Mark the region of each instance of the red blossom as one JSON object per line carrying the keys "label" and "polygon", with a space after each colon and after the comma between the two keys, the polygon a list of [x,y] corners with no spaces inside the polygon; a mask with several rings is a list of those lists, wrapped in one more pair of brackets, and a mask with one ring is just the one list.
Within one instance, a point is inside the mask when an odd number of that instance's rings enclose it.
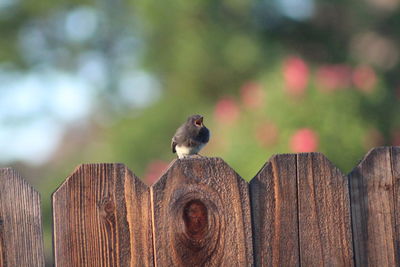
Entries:
{"label": "red blossom", "polygon": [[168,166],[168,163],[164,161],[160,160],[156,160],[150,163],[149,163],[146,169],[144,177],[144,182],[149,185],[151,185],[159,179],[160,177],[166,170]]}
{"label": "red blossom", "polygon": [[256,139],[261,146],[263,146],[267,147],[276,143],[278,135],[278,130],[277,126],[273,123],[264,123],[257,127],[255,134],[256,135]]}
{"label": "red blossom", "polygon": [[375,72],[371,67],[367,66],[360,66],[355,69],[352,78],[353,82],[357,89],[364,92],[371,92],[374,88],[376,84],[377,80],[377,78]]}
{"label": "red blossom", "polygon": [[298,153],[303,152],[311,152],[316,151],[318,147],[319,141],[318,135],[315,132],[315,131],[309,128],[304,128],[297,130],[293,135],[290,140],[290,149],[294,152]]}
{"label": "red blossom", "polygon": [[259,83],[253,82],[249,82],[244,84],[241,88],[241,98],[243,103],[245,107],[253,109],[258,108],[262,106],[264,101],[264,90],[263,92],[262,87]]}
{"label": "red blossom", "polygon": [[300,58],[295,56],[291,56],[284,61],[283,68],[283,72],[285,83],[285,87],[288,93],[296,96],[301,95],[304,93],[309,81],[309,68],[305,61]]}
{"label": "red blossom", "polygon": [[220,99],[217,103],[215,109],[214,114],[216,121],[220,122],[221,123],[232,123],[237,120],[237,119],[239,115],[239,109],[236,103],[233,99],[229,97],[227,97]]}
{"label": "red blossom", "polygon": [[346,65],[342,64],[338,64],[336,65],[326,65],[319,67],[316,73],[316,81],[320,89],[327,91],[333,91],[338,89],[342,89],[350,86],[351,82],[351,78],[352,72],[350,67]]}

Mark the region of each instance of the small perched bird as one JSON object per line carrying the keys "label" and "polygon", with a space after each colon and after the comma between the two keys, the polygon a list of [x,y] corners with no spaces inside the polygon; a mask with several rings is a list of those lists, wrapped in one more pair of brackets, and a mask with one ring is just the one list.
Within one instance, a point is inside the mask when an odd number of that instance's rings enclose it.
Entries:
{"label": "small perched bird", "polygon": [[210,137],[210,133],[208,129],[204,126],[203,121],[203,116],[199,115],[193,115],[188,117],[187,121],[178,128],[175,134],[172,139],[171,147],[173,153],[177,153],[178,158],[181,159],[192,155],[196,155],[208,142]]}

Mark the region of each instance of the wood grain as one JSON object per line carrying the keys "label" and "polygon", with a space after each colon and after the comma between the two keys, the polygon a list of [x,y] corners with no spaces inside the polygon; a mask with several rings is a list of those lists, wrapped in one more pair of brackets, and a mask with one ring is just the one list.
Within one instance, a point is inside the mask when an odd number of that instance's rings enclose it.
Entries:
{"label": "wood grain", "polygon": [[218,158],[198,158],[177,160],[151,189],[154,227],[155,266],[253,266],[249,196],[248,184],[243,180],[222,160]]}
{"label": "wood grain", "polygon": [[39,193],[36,191],[24,180],[20,176],[17,172],[10,168],[0,169],[0,266],[4,267],[27,266],[37,267],[38,266],[44,266],[43,244]]}
{"label": "wood grain", "polygon": [[255,262],[255,266],[299,266],[300,263],[298,241],[298,217],[296,159],[296,155],[292,154],[278,155],[271,158],[250,183],[251,204],[252,208],[253,235]]}
{"label": "wood grain", "polygon": [[55,260],[56,266],[153,266],[153,259],[150,198],[149,189],[122,164],[87,164],[79,166],[75,171],[59,188],[53,195],[53,217]]}
{"label": "wood grain", "polygon": [[391,147],[391,163],[392,169],[393,189],[394,213],[395,233],[393,237],[394,244],[395,248],[395,257],[396,265],[399,266],[400,264],[400,147]]}
{"label": "wood grain", "polygon": [[350,203],[347,177],[342,174],[338,169],[331,164],[325,156],[319,153],[302,153],[297,155],[298,202],[299,204],[299,229],[301,266],[353,266],[352,234],[351,227]]}
{"label": "wood grain", "polygon": [[399,157],[399,149],[397,148],[392,151],[389,147],[382,147],[373,149],[369,152],[358,166],[349,174],[350,184],[352,216],[354,239],[355,261],[357,266],[400,266],[398,245],[399,239],[395,238],[396,234],[396,221],[399,221],[398,205]]}

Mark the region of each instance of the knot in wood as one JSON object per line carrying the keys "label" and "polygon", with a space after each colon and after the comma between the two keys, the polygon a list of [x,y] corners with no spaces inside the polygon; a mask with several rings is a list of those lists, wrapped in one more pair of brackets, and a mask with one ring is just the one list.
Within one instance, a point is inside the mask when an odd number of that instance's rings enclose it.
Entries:
{"label": "knot in wood", "polygon": [[99,211],[100,215],[105,217],[109,217],[113,215],[115,209],[115,205],[113,201],[110,197],[105,197],[100,200],[98,205],[99,207]]}
{"label": "knot in wood", "polygon": [[188,237],[196,240],[203,239],[207,230],[208,226],[208,218],[207,209],[203,202],[197,199],[189,201],[184,207],[183,212],[183,218],[185,225],[185,231]]}
{"label": "knot in wood", "polygon": [[214,260],[221,257],[220,250],[224,246],[219,238],[224,228],[224,217],[220,216],[221,204],[221,200],[212,188],[202,185],[195,185],[191,184],[184,187],[180,187],[176,188],[170,198],[169,206],[170,210],[169,215],[172,219],[168,227],[170,232],[174,237],[171,245],[179,259],[179,266],[204,266],[204,263],[212,258]]}

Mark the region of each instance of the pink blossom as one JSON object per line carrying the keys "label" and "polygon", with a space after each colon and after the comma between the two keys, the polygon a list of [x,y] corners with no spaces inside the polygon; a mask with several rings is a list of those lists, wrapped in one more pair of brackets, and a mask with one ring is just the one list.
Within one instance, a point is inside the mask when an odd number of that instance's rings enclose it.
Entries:
{"label": "pink blossom", "polygon": [[164,161],[160,160],[156,160],[154,161],[149,163],[146,169],[144,177],[144,182],[149,185],[151,185],[159,179],[161,175],[165,172],[168,167],[168,163]]}
{"label": "pink blossom", "polygon": [[336,65],[326,65],[319,67],[316,73],[316,81],[320,89],[327,91],[333,91],[338,89],[342,89],[350,86],[351,82],[351,73],[352,75],[351,69],[349,66],[342,64]]}
{"label": "pink blossom", "polygon": [[214,115],[216,120],[221,123],[232,123],[237,120],[237,119],[239,115],[239,109],[236,103],[233,99],[229,97],[227,97],[220,99],[217,103],[215,108]]}
{"label": "pink blossom", "polygon": [[289,94],[297,96],[301,95],[305,92],[309,79],[309,70],[308,66],[304,60],[300,58],[295,56],[291,56],[284,61],[283,68],[283,72],[285,83],[285,87]]}
{"label": "pink blossom", "polygon": [[256,139],[261,146],[263,146],[267,147],[276,143],[278,135],[278,130],[277,126],[273,123],[265,123],[258,126],[255,133],[256,137]]}
{"label": "pink blossom", "polygon": [[367,92],[371,92],[374,88],[376,84],[377,80],[377,78],[375,72],[371,67],[367,66],[360,66],[355,69],[353,75],[352,79],[354,84],[360,91]]}
{"label": "pink blossom", "polygon": [[291,138],[290,141],[290,147],[292,151],[297,153],[304,152],[311,152],[316,151],[318,147],[319,141],[318,135],[312,129],[308,128],[303,128],[298,130],[297,130]]}
{"label": "pink blossom", "polygon": [[261,85],[255,82],[249,82],[244,84],[241,88],[241,98],[243,103],[245,107],[253,109],[258,108],[262,106],[264,101],[264,95],[265,95]]}

